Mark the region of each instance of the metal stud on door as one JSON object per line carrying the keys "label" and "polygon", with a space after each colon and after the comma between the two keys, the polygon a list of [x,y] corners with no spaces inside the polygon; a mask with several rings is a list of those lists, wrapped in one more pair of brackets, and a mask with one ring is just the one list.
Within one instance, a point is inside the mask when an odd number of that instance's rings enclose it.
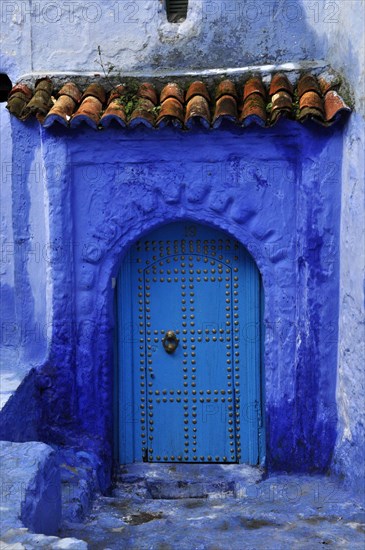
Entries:
{"label": "metal stud on door", "polygon": [[121,273],[119,284],[126,284],[129,276],[131,291],[130,311],[126,304],[124,318],[131,313],[133,327],[138,327],[139,345],[132,343],[130,355],[124,353],[124,361],[131,361],[130,373],[132,385],[126,376],[122,376],[121,399],[126,399],[125,388],[132,387],[135,416],[133,435],[122,438],[126,445],[132,445],[134,460],[146,460],[154,462],[258,462],[258,426],[256,421],[245,414],[251,401],[260,401],[259,358],[260,342],[246,343],[244,334],[248,324],[259,322],[259,275],[253,260],[238,242],[221,232],[197,225],[175,223],[155,231],[135,245],[128,258],[129,275]]}

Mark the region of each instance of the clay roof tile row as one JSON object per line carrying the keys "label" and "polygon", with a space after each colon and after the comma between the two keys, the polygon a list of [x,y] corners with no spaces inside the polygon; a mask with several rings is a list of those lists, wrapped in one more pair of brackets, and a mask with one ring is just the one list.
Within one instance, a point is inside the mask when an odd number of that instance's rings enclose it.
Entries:
{"label": "clay roof tile row", "polygon": [[343,113],[351,110],[338,93],[338,83],[335,78],[317,77],[311,74],[304,74],[294,87],[284,73],[275,73],[272,78],[268,90],[259,75],[251,77],[240,87],[228,79],[221,81],[216,88],[213,100],[205,83],[201,81],[192,82],[186,91],[177,83],[171,82],[163,87],[159,96],[153,84],[144,82],[134,89],[126,85],[117,85],[108,94],[104,86],[97,82],[90,83],[82,93],[72,81],[64,84],[58,92],[53,94],[53,84],[51,79],[47,77],[36,82],[34,92],[22,82],[14,86],[9,95],[7,108],[16,117],[24,121],[34,114],[47,129],[56,122],[74,128],[85,123],[95,129],[105,128],[114,123],[120,126],[133,128],[140,125],[152,128],[170,126],[189,129],[195,126],[218,128],[224,121],[246,127],[254,123],[260,126],[272,126],[282,117],[291,118],[303,122],[310,118],[325,126],[333,124]]}

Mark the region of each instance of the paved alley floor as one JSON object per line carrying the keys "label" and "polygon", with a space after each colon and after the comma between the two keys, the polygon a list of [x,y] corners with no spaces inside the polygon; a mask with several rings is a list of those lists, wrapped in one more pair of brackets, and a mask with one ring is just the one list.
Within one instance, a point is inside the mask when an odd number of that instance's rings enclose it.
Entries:
{"label": "paved alley floor", "polygon": [[183,478],[176,466],[164,464],[162,470],[150,468],[147,476],[137,467],[124,470],[110,497],[101,496],[95,502],[92,512],[83,524],[64,526],[60,536],[78,538],[87,542],[91,550],[105,550],[109,549],[130,550],[260,550],[336,548],[365,549],[365,511],[363,505],[331,479],[323,476],[305,476],[281,475],[262,479],[257,470],[244,467],[242,476],[232,474],[231,467],[214,465],[216,475],[207,477],[198,470]]}

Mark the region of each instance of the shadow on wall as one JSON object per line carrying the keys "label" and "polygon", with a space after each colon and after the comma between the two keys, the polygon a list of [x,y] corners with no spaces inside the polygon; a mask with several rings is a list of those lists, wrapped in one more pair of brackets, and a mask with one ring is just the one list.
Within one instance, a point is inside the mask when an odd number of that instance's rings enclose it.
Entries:
{"label": "shadow on wall", "polygon": [[[266,2],[259,2],[248,0],[229,2],[225,0],[206,0],[198,1],[190,0],[186,21],[179,23],[167,23],[156,17],[156,21],[161,21],[158,30],[158,39],[148,45],[145,58],[141,62],[137,70],[180,70],[209,69],[258,65],[289,63],[315,60],[324,58],[327,46],[326,38],[316,32],[316,25],[319,29],[324,25],[338,20],[337,10],[333,13],[329,13],[323,0],[311,4],[306,0],[291,2],[284,0],[270,0]],[[134,20],[137,26],[138,12]],[[106,57],[109,51],[105,50]]]}
{"label": "shadow on wall", "polygon": [[45,322],[46,316],[46,295],[45,288],[47,260],[42,253],[42,245],[46,240],[45,228],[44,191],[44,184],[39,152],[40,150],[38,136],[33,125],[26,127],[11,117],[13,149],[11,177],[12,183],[13,243],[7,243],[6,253],[9,260],[11,256],[14,263],[14,280],[16,291],[13,296],[14,310],[13,320],[7,319],[8,336],[12,336],[19,350],[19,356],[26,362],[33,361],[39,364],[44,360],[46,351],[47,329]]}

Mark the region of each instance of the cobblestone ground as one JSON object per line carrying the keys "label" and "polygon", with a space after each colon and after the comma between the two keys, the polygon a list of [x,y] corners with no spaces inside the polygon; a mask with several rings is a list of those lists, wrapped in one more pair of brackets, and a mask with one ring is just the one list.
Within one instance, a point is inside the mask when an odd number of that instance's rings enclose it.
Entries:
{"label": "cobblestone ground", "polygon": [[281,475],[257,482],[249,480],[236,487],[235,496],[222,493],[209,494],[209,498],[149,499],[145,481],[138,480],[117,484],[111,497],[99,497],[85,523],[71,526],[64,526],[60,535],[81,539],[87,542],[91,550],[123,549],[130,550],[225,550],[315,549],[324,547],[358,549],[365,549],[365,508],[359,501],[354,499],[336,483],[326,477],[294,476]]}

